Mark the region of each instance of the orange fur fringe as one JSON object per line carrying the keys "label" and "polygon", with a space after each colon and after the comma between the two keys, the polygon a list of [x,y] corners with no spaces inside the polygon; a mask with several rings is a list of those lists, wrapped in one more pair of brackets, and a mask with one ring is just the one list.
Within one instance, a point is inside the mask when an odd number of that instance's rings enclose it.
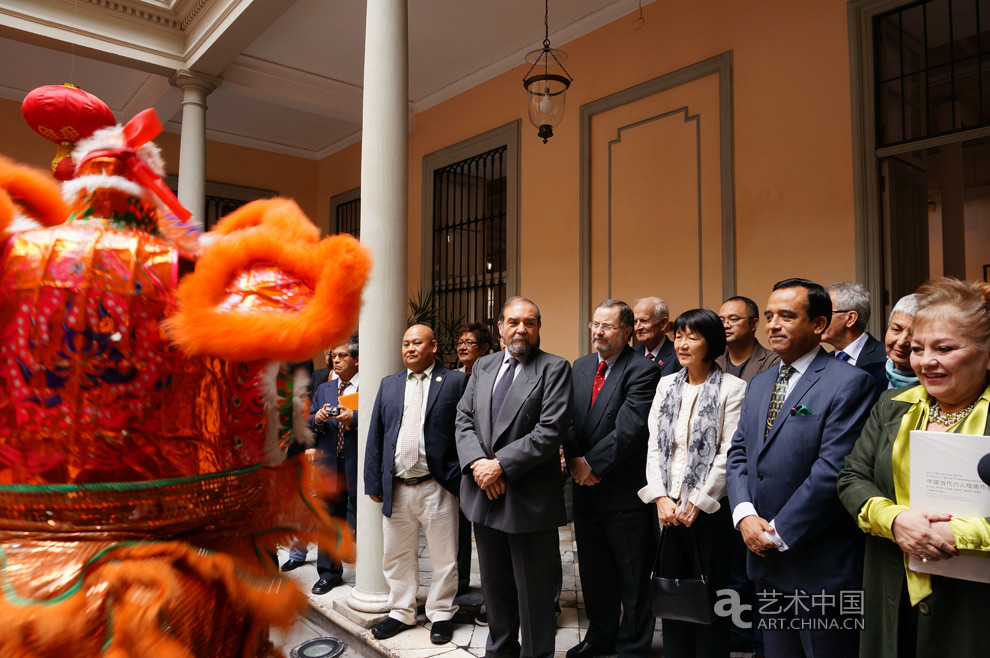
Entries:
{"label": "orange fur fringe", "polygon": [[319,239],[319,229],[306,219],[302,211],[293,200],[285,198],[273,198],[253,201],[222,218],[211,231],[218,235],[229,235],[245,229],[263,226],[273,229],[282,235],[284,239],[289,239],[316,243]]}
{"label": "orange fur fringe", "polygon": [[[207,553],[180,541],[118,546],[93,565],[84,576],[81,592],[60,600],[19,605],[0,597],[0,619],[4,620],[5,631],[0,637],[0,654],[6,658],[38,658],[58,655],[81,656],[184,658],[212,655],[258,656],[265,647],[267,625],[287,626],[306,603],[306,597],[291,583],[279,578],[254,577],[240,570],[235,560],[224,553]],[[246,632],[244,622],[252,624]]]}
{"label": "orange fur fringe", "polygon": [[69,210],[61,195],[59,185],[48,174],[27,166],[18,164],[0,155],[0,232],[4,231],[11,223],[18,211],[47,226],[54,226],[62,223],[66,220]]}
{"label": "orange fur fringe", "polygon": [[[319,233],[294,202],[283,198],[253,202],[225,219],[224,234],[205,250],[194,271],[183,279],[177,291],[179,311],[166,322],[166,329],[175,342],[187,353],[213,356],[236,361],[267,359],[282,361],[298,361],[346,338],[355,328],[361,303],[361,292],[371,268],[371,258],[367,249],[350,236],[334,236],[315,243],[314,232]],[[225,297],[227,287],[234,277],[255,263],[269,263],[314,286],[312,300],[298,313],[253,310],[247,313],[217,309]]]}
{"label": "orange fur fringe", "polygon": [[277,655],[267,638],[269,626],[288,626],[307,601],[293,581],[281,573],[268,556],[277,541],[287,545],[293,536],[316,542],[330,554],[350,563],[355,559],[353,536],[345,520],[328,516],[316,497],[341,494],[320,486],[338,481],[315,474],[309,462],[300,456],[276,468],[265,469],[266,504],[254,511],[252,528],[269,528],[253,534],[241,535],[225,548],[222,531],[219,545],[207,535],[189,537],[189,542],[169,540],[116,544],[90,563],[79,576],[81,587],[60,596],[30,601],[18,599],[14,587],[0,592],[0,655],[4,658],[53,658],[57,656],[102,656],[106,658],[205,658],[219,655],[258,658]]}

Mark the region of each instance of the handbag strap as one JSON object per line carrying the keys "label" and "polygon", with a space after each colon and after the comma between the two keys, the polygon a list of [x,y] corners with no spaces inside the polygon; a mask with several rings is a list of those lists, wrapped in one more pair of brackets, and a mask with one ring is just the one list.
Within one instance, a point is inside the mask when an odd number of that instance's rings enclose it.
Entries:
{"label": "handbag strap", "polygon": [[[698,575],[703,581],[707,582],[707,578],[703,571],[698,550],[693,528],[686,526],[682,526],[682,532],[686,532],[690,538],[692,546],[691,554],[694,569]],[[655,575],[664,543],[664,537],[670,531],[667,527],[660,525],[660,539],[658,543],[657,554],[654,563],[653,571]]]}

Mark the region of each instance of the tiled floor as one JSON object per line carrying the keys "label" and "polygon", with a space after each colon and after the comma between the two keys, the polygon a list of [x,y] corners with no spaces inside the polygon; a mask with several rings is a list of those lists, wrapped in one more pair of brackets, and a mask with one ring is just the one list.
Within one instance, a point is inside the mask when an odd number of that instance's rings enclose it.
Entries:
{"label": "tiled floor", "polygon": [[[455,619],[454,634],[451,643],[437,646],[431,643],[429,637],[430,624],[423,613],[419,615],[417,627],[384,641],[378,641],[372,637],[368,628],[385,616],[353,612],[345,603],[353,585],[355,576],[353,565],[344,565],[344,584],[323,596],[309,595],[312,605],[335,623],[349,632],[373,650],[391,658],[423,658],[442,655],[448,658],[472,658],[484,656],[489,628],[472,624],[473,616],[481,599],[477,557],[475,553],[471,571],[471,592],[458,599],[462,610]],[[577,552],[574,544],[572,526],[566,526],[559,529],[563,572],[561,603],[561,614],[557,621],[554,658],[564,658],[565,652],[584,638],[588,623],[585,614],[577,566]],[[307,593],[318,578],[315,565],[316,550],[312,548],[307,564],[290,573]],[[431,578],[431,569],[424,539],[421,534],[420,549],[420,605],[425,600]],[[663,656],[659,621],[655,633],[651,656]],[[286,551],[281,551],[279,557],[280,563],[286,559]]]}
{"label": "tiled floor", "polygon": [[[470,584],[473,591],[458,600],[462,608],[456,620],[452,642],[446,645],[435,645],[430,642],[429,633],[430,624],[423,613],[418,616],[419,628],[407,631],[380,643],[362,628],[359,633],[370,645],[379,644],[385,654],[403,658],[419,658],[427,656],[448,655],[452,658],[484,657],[488,628],[470,623],[481,599],[477,558],[475,553],[472,563]],[[555,639],[555,658],[564,658],[564,653],[582,639],[587,629],[587,619],[584,612],[573,537],[572,526],[566,526],[559,529],[563,573],[561,600],[561,614],[557,621],[557,631]],[[310,600],[316,608],[339,623],[339,612],[335,611],[334,600],[341,599],[345,601],[354,583],[354,566],[345,564],[344,573],[345,584],[322,596],[310,595]],[[318,579],[315,564],[316,550],[312,548],[306,565],[290,573],[307,592]],[[420,569],[420,603],[425,600],[431,578],[431,570],[428,551],[421,534],[419,565]],[[655,655],[662,655],[660,635],[658,630],[654,640]],[[279,555],[280,563],[287,558],[283,550]]]}

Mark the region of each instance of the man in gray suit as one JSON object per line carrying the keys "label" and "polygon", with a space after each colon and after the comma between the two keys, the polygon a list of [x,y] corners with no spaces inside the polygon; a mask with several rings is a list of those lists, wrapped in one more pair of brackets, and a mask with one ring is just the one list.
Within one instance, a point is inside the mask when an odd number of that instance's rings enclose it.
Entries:
{"label": "man in gray suit", "polygon": [[727,299],[719,309],[718,315],[724,326],[727,346],[725,354],[716,358],[716,362],[723,371],[741,378],[747,382],[757,374],[770,368],[779,362],[779,356],[761,345],[756,338],[759,321],[759,311],[755,302],[747,297],[735,296]]}
{"label": "man in gray suit", "polygon": [[490,626],[486,649],[487,657],[544,658],[554,654],[554,570],[559,568],[558,526],[566,523],[558,452],[568,431],[572,410],[572,382],[569,362],[539,350],[541,319],[539,309],[529,299],[514,297],[506,301],[499,316],[498,328],[507,349],[478,359],[457,410],[456,443],[462,471],[460,504],[466,517],[473,523],[480,566],[482,586]]}

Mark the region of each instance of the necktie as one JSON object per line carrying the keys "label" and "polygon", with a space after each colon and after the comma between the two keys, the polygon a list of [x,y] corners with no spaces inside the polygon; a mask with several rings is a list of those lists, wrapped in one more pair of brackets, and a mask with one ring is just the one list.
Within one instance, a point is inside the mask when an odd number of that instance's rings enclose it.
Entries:
{"label": "necktie", "polygon": [[494,388],[492,396],[491,418],[493,428],[508,391],[513,381],[515,369],[518,362],[514,357],[509,359],[509,364],[508,368]]}
{"label": "necktie", "polygon": [[841,350],[834,351],[834,357],[842,361],[847,362],[851,358],[850,355]]}
{"label": "necktie", "polygon": [[400,463],[407,469],[413,468],[419,460],[419,436],[421,423],[423,396],[423,381],[426,373],[412,373],[414,379],[413,387],[410,393],[406,410],[406,416],[403,420],[399,451]]}
{"label": "necktie", "polygon": [[[344,439],[345,429],[342,422],[338,421],[337,424],[337,441],[336,448],[338,456],[342,455],[344,451]],[[338,387],[338,406],[339,404],[339,398],[342,396],[343,392],[351,383],[340,380]]]}
{"label": "necktie", "polygon": [[769,408],[767,418],[765,432],[766,439],[778,413],[782,407],[787,393],[787,387],[788,379],[795,369],[791,364],[782,365],[775,381]]}
{"label": "necktie", "polygon": [[592,407],[605,381],[605,374],[608,367],[606,361],[601,361],[596,372],[593,385],[591,400],[591,405]]}

